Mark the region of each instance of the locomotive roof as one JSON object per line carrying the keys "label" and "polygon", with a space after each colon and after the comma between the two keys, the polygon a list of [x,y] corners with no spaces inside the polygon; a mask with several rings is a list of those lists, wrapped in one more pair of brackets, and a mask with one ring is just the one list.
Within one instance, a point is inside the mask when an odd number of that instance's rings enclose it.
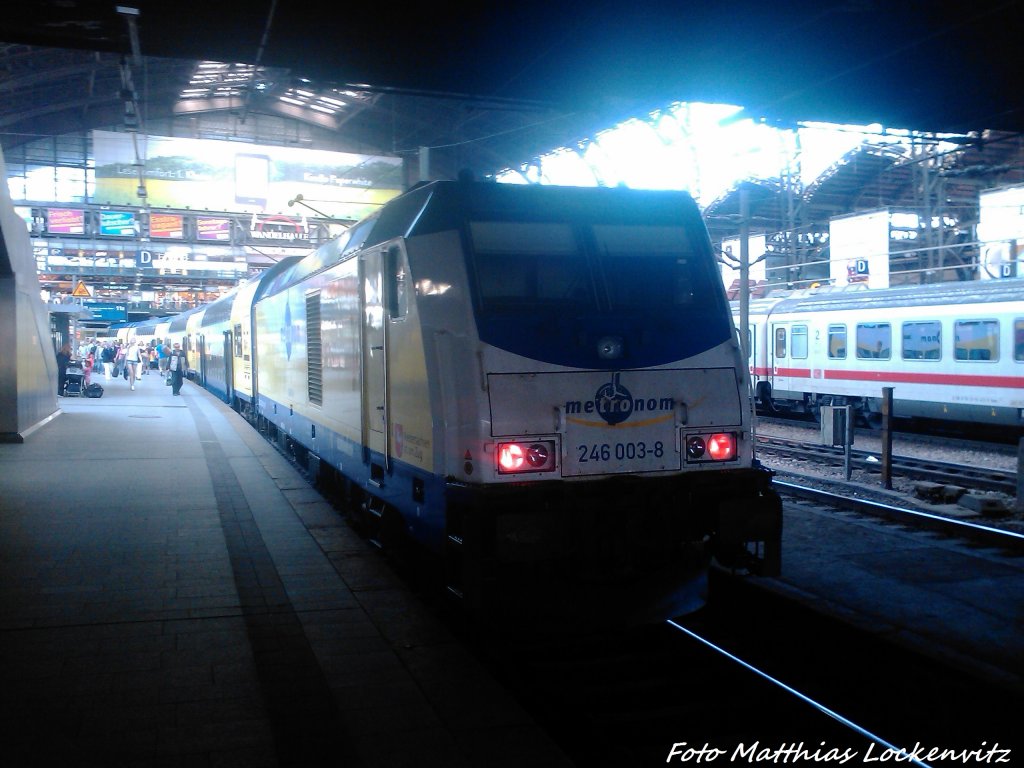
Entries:
{"label": "locomotive roof", "polygon": [[848,292],[832,293],[782,299],[773,307],[773,312],[800,312],[837,311],[869,308],[877,309],[930,306],[951,304],[958,305],[1020,301],[1024,313],[1024,279],[1017,278],[1005,280],[954,282]]}
{"label": "locomotive roof", "polygon": [[343,260],[359,250],[397,238],[461,228],[466,220],[482,218],[548,220],[614,221],[640,224],[676,222],[688,219],[704,230],[698,207],[689,194],[681,191],[639,190],[619,188],[569,187],[549,185],[524,185],[472,181],[461,179],[426,182],[389,201],[380,210],[353,226],[339,237],[321,247],[268,282],[262,295],[273,294]]}

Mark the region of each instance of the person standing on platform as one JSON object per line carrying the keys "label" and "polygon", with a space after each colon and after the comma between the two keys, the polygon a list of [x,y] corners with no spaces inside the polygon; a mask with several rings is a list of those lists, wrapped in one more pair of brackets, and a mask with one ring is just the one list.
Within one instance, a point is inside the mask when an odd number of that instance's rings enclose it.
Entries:
{"label": "person standing on platform", "polygon": [[173,348],[168,358],[168,369],[171,380],[172,392],[174,396],[179,396],[184,377],[188,370],[188,363],[186,354],[181,348],[179,343],[174,343]]}
{"label": "person standing on platform", "polygon": [[67,369],[70,363],[72,355],[72,349],[70,343],[65,343],[57,354],[56,357],[58,371],[57,392],[58,396],[63,396],[67,375]]}

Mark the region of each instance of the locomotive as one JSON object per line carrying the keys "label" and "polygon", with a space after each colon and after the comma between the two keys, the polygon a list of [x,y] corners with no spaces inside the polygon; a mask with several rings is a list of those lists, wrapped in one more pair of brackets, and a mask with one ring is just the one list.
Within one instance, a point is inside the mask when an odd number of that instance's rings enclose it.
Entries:
{"label": "locomotive", "polygon": [[951,282],[893,288],[838,291],[807,290],[750,301],[748,366],[758,407],[768,412],[808,413],[818,417],[822,405],[849,405],[869,425],[880,424],[882,387],[892,386],[894,415],[901,417],[990,425],[1024,430],[1024,278],[1002,280]]}
{"label": "locomotive", "polygon": [[709,560],[768,574],[780,571],[781,506],[769,473],[753,456],[751,391],[732,318],[699,209],[687,193],[501,184],[466,180],[424,182],[304,258],[277,267],[209,307],[183,340],[200,353],[201,382],[303,458],[319,480],[340,489],[352,518],[375,542],[410,541],[442,566],[446,586],[469,610],[483,615],[499,606],[533,605],[538,596],[559,611],[599,611],[631,621],[655,620],[695,610],[706,601]]}

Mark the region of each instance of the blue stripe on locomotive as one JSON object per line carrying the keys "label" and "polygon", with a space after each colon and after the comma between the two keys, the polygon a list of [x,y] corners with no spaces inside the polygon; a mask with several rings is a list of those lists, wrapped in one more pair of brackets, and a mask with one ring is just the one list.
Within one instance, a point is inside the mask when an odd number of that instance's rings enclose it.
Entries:
{"label": "blue stripe on locomotive", "polygon": [[[673,316],[659,317],[660,333],[650,334],[652,319],[620,316],[567,319],[552,312],[549,316],[532,312],[529,320],[507,317],[478,317],[480,341],[527,358],[570,368],[616,370],[624,368],[636,369],[665,365],[692,358],[729,340],[733,331],[728,314],[721,312],[681,312]],[[594,353],[601,339],[612,335],[622,340],[623,356],[603,361]]]}

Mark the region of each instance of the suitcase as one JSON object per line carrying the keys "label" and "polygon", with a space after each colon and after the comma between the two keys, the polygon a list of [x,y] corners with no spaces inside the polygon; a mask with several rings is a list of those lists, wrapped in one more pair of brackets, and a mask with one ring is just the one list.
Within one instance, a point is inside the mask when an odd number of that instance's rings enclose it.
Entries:
{"label": "suitcase", "polygon": [[97,383],[92,383],[84,388],[83,393],[85,397],[94,398],[102,397],[104,393],[104,388]]}

